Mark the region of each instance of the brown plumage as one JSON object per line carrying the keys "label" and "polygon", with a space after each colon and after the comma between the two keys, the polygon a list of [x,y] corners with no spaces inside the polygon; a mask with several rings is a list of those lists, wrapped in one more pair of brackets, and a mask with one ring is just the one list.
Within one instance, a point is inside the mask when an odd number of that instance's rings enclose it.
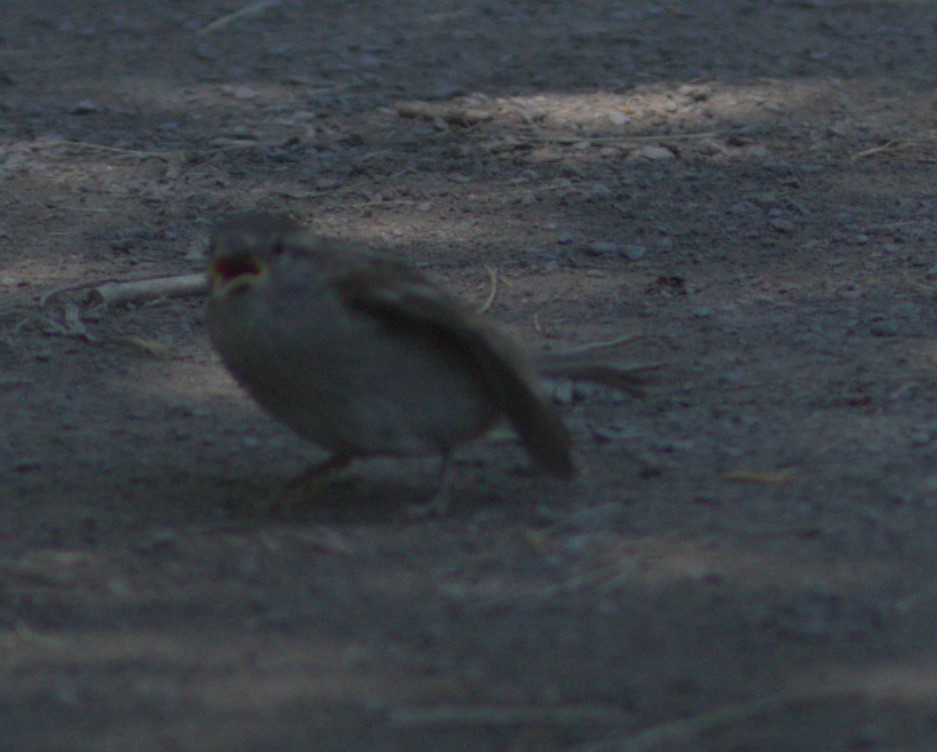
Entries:
{"label": "brown plumage", "polygon": [[307,439],[332,453],[335,465],[356,457],[439,454],[444,460],[455,447],[486,432],[501,416],[509,419],[534,463],[544,472],[564,479],[573,476],[571,439],[554,406],[543,396],[537,379],[513,344],[484,320],[408,266],[369,254],[342,242],[313,235],[288,218],[264,214],[237,215],[219,225],[212,235],[208,327],[212,341],[233,374],[266,410]]}

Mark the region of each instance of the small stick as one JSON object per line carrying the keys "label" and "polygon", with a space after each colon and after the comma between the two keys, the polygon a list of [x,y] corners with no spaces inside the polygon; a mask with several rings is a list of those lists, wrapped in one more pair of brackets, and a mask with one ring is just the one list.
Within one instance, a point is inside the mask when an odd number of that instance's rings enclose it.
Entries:
{"label": "small stick", "polygon": [[490,309],[497,295],[498,289],[498,273],[496,268],[489,266],[487,270],[489,276],[491,288],[489,295],[483,304],[478,308],[477,313],[481,315],[487,313]]}
{"label": "small stick", "polygon": [[922,590],[905,597],[895,603],[895,609],[900,613],[907,613],[921,605],[937,599],[937,583],[933,583]]}
{"label": "small stick", "polygon": [[397,102],[396,107],[397,114],[405,118],[419,118],[434,121],[438,119],[453,125],[477,125],[494,119],[494,114],[484,110],[475,108],[463,108],[458,106],[444,105],[437,105],[420,101],[411,102]]}
{"label": "small stick", "polygon": [[553,354],[555,355],[572,356],[599,351],[616,349],[625,345],[635,344],[642,341],[651,338],[641,333],[630,333],[609,340],[592,342],[567,348]]}
{"label": "small stick", "polygon": [[181,151],[168,151],[164,152],[127,149],[88,142],[65,140],[48,140],[34,142],[31,147],[35,149],[62,147],[72,147],[96,151],[101,151],[146,159],[161,159],[169,162],[181,160]]}
{"label": "small stick", "polygon": [[884,152],[904,149],[910,147],[909,143],[896,139],[891,139],[883,145],[874,147],[858,152],[851,157],[849,161],[856,161],[862,158],[875,155]]}
{"label": "small stick", "polygon": [[710,733],[781,712],[797,710],[812,703],[861,700],[865,693],[859,688],[833,688],[781,694],[744,703],[729,705],[719,709],[654,727],[625,738],[611,739],[574,748],[575,752],[647,752],[657,749],[670,749],[676,744],[684,745],[704,733]]}
{"label": "small stick", "polygon": [[613,354],[618,350],[641,341],[653,338],[640,334],[629,334],[611,340],[589,343],[572,348],[552,351],[539,351],[531,353],[531,360],[537,371],[543,376],[581,381],[638,392],[641,384],[645,381],[641,374],[661,368],[665,364],[661,362],[627,363],[619,361]]}
{"label": "small stick", "polygon": [[183,297],[204,294],[207,290],[208,284],[204,273],[192,274],[124,281],[108,281],[93,288],[87,297],[94,302],[116,305],[166,297]]}
{"label": "small stick", "polygon": [[[931,138],[925,139],[893,139],[880,146],[876,146],[859,152],[850,157],[850,161],[856,161],[863,158],[881,153],[899,151],[935,144],[935,140]],[[930,164],[933,160],[921,160]]]}
{"label": "small stick", "polygon": [[148,278],[136,280],[127,280],[109,279],[54,289],[40,297],[39,304],[40,308],[45,307],[50,302],[63,294],[91,288],[87,297],[92,302],[114,305],[164,297],[181,297],[205,293],[207,289],[207,281],[204,274],[190,274],[167,277]]}
{"label": "small stick", "polygon": [[728,481],[743,484],[762,485],[767,486],[784,485],[790,482],[793,475],[793,471],[790,467],[772,472],[763,472],[743,470],[730,470],[724,473],[722,477]]}
{"label": "small stick", "polygon": [[223,28],[240,19],[255,15],[259,15],[270,8],[275,7],[281,4],[283,0],[260,0],[243,7],[239,10],[224,16],[207,25],[197,32],[200,35],[207,34]]}
{"label": "small stick", "polygon": [[655,141],[662,142],[681,140],[696,140],[715,137],[720,133],[712,131],[676,134],[644,135],[625,135],[604,137],[600,136],[592,137],[586,136],[578,137],[567,134],[552,134],[541,130],[534,133],[524,133],[519,138],[533,142],[553,142],[564,144],[587,142],[591,144],[609,144],[634,142],[638,143]]}
{"label": "small stick", "polygon": [[581,706],[537,707],[473,706],[441,706],[425,708],[399,708],[391,710],[389,720],[392,726],[420,726],[498,725],[551,724],[563,725],[605,723],[616,724],[625,722],[629,717],[624,711],[610,707],[585,705]]}

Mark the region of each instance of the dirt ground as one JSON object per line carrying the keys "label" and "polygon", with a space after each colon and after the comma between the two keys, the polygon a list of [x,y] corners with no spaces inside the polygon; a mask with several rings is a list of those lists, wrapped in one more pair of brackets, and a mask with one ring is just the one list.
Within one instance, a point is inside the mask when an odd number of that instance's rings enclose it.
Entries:
{"label": "dirt ground", "polygon": [[[144,2],[5,2],[0,19],[0,747],[5,750],[472,750],[608,752],[623,750],[937,750],[937,212],[935,208],[937,3],[916,1],[508,1]],[[322,455],[260,412],[225,373],[207,341],[199,296],[101,307],[67,286],[201,271],[209,228],[229,211],[256,207],[290,212],[317,229],[399,254],[469,301],[481,304],[499,280],[490,316],[528,345],[546,347],[644,332],[633,358],[663,362],[643,397],[561,383],[556,394],[577,443],[580,477],[567,484],[535,475],[512,435],[503,430],[459,452],[448,517],[411,521],[405,508],[432,492],[432,461],[366,461],[297,494],[284,483]]]}

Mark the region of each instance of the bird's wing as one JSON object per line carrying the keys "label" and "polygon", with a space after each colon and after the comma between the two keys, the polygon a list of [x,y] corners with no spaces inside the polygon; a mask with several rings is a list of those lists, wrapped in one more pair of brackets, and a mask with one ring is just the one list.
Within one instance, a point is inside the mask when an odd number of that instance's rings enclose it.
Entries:
{"label": "bird's wing", "polygon": [[457,300],[435,287],[418,272],[406,266],[389,261],[371,259],[367,264],[347,269],[338,276],[336,286],[348,306],[394,324],[430,334],[438,345],[464,358],[467,364],[475,369],[486,389],[514,426],[534,462],[547,473],[564,478],[572,477],[574,471],[571,438],[557,411],[539,391],[535,375],[530,373],[523,359],[508,340]]}

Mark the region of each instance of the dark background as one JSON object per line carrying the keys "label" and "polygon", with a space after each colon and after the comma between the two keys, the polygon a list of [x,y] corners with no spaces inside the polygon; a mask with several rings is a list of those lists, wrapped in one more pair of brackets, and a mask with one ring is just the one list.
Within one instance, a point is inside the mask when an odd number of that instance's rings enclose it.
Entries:
{"label": "dark background", "polygon": [[[934,750],[937,737],[937,533],[934,170],[937,6],[930,2],[286,2],[241,6],[236,2],[36,2],[6,2],[0,19],[0,747],[13,750],[512,750]],[[39,305],[41,295],[78,284],[202,270],[208,228],[228,211],[257,207],[291,212],[312,227],[399,254],[471,302],[485,301],[494,269],[500,282],[490,315],[531,347],[646,333],[633,358],[665,362],[643,399],[589,388],[559,389],[583,471],[570,485],[535,476],[509,432],[500,432],[458,454],[448,518],[411,522],[405,508],[432,492],[432,462],[367,461],[298,494],[283,484],[319,455],[253,407],[209,351],[197,297],[96,309],[76,290]]]}

